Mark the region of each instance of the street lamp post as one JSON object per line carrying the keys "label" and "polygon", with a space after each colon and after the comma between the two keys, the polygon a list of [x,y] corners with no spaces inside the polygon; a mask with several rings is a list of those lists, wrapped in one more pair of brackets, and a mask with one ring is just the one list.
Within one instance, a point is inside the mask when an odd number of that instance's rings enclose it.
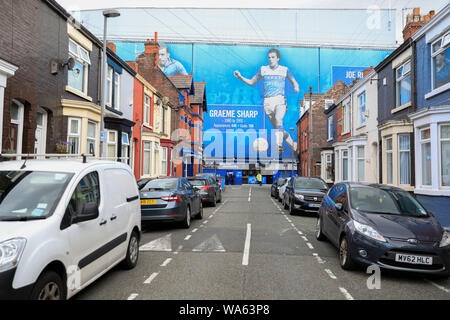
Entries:
{"label": "street lamp post", "polygon": [[112,18],[119,17],[120,13],[116,10],[112,9],[103,11],[104,19],[104,29],[103,44],[101,76],[101,121],[100,126],[101,130],[100,145],[100,157],[104,157],[106,153],[106,148],[105,139],[106,141],[104,118],[106,99],[105,95],[106,93],[106,83],[107,61],[107,29],[107,19]]}

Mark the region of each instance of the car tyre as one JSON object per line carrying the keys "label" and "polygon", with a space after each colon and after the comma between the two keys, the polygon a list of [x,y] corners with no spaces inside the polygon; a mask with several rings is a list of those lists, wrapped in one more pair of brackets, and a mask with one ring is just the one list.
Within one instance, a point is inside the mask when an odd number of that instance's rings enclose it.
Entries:
{"label": "car tyre", "polygon": [[121,266],[125,269],[130,270],[136,267],[139,257],[139,236],[137,232],[133,231],[131,234],[127,250],[126,258],[123,261]]}
{"label": "car tyre", "polygon": [[220,191],[220,196],[218,201],[216,202],[221,203],[222,201],[222,194]]}
{"label": "car tyre", "polygon": [[346,236],[344,235],[341,240],[340,242],[339,249],[339,258],[340,264],[342,269],[347,270],[353,270],[357,267],[352,257],[348,247],[348,241]]}
{"label": "car tyre", "polygon": [[217,199],[215,194],[214,196],[214,200],[213,198],[212,206],[215,207],[217,206]]}
{"label": "car tyre", "polygon": [[189,206],[187,206],[185,219],[184,220],[182,224],[183,228],[189,229],[191,224],[191,210]]}
{"label": "car tyre", "polygon": [[195,217],[199,220],[202,220],[203,218],[203,204],[204,203],[200,202],[200,209],[198,215]]}
{"label": "car tyre", "polygon": [[289,214],[291,215],[295,215],[295,210],[294,206],[293,201],[290,201],[289,204]]}
{"label": "car tyre", "polygon": [[60,276],[56,272],[52,271],[45,271],[38,279],[32,291],[31,296],[31,300],[66,300],[67,296],[67,288]]}
{"label": "car tyre", "polygon": [[318,241],[322,241],[326,240],[326,238],[323,232],[323,224],[322,219],[319,214],[319,216],[317,221],[316,230],[316,238]]}

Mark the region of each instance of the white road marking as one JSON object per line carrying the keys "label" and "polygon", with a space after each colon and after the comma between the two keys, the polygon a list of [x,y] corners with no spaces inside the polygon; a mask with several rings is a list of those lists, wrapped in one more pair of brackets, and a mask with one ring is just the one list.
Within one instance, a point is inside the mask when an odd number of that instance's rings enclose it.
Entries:
{"label": "white road marking", "polygon": [[427,279],[423,279],[427,282],[428,282],[437,288],[447,293],[450,293],[450,290],[446,288],[431,281]]}
{"label": "white road marking", "polygon": [[303,233],[301,231],[297,231],[299,235],[303,235]]}
{"label": "white road marking", "polygon": [[304,236],[302,236],[302,238],[304,241],[308,241],[308,239]]}
{"label": "white road marking", "polygon": [[172,258],[168,258],[168,260],[167,258],[161,266],[162,267],[166,267],[172,260]]}
{"label": "white road marking", "polygon": [[145,284],[149,284],[157,277],[159,273],[154,273],[143,283]]}
{"label": "white road marking", "polygon": [[336,280],[337,278],[332,272],[331,270],[327,269],[325,269],[325,271],[330,277],[332,279]]}
{"label": "white road marking", "polygon": [[203,222],[203,224],[207,224],[208,222],[208,220],[207,220]]}
{"label": "white road marking", "polygon": [[314,248],[311,243],[308,242],[307,245],[309,248],[309,249],[313,250]]}
{"label": "white road marking", "polygon": [[245,243],[243,258],[242,263],[244,266],[248,266],[249,260],[249,256],[251,237],[251,224],[247,224],[247,231]]}
{"label": "white road marking", "polygon": [[192,230],[192,233],[194,233],[198,231],[198,228],[196,228]]}
{"label": "white road marking", "polygon": [[295,228],[295,226],[292,222],[291,225],[291,226]]}
{"label": "white road marking", "polygon": [[219,239],[217,235],[213,235],[212,237],[203,242],[192,250],[194,252],[226,252],[226,251]]}
{"label": "white road marking", "polygon": [[140,247],[140,251],[156,251],[171,252],[172,250],[172,245],[171,234],[169,234],[165,236],[152,241]]}
{"label": "white road marking", "polygon": [[348,292],[345,288],[339,287],[341,288],[339,288],[342,293],[343,293],[347,300],[354,300],[354,299]]}
{"label": "white road marking", "polygon": [[130,295],[127,299],[128,300],[133,300],[137,298],[138,294],[134,293]]}
{"label": "white road marking", "polygon": [[313,253],[313,256],[317,259],[318,263],[323,264],[326,262],[322,259],[320,257],[317,253]]}
{"label": "white road marking", "polygon": [[187,237],[183,240],[187,241],[193,236],[191,235],[190,235],[186,236]]}

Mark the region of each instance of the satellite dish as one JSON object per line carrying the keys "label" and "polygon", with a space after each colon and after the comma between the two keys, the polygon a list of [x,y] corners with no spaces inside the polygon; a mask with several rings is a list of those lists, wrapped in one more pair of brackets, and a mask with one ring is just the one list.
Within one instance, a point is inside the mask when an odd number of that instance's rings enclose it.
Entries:
{"label": "satellite dish", "polygon": [[68,70],[73,70],[73,69],[75,65],[75,59],[71,57],[67,62],[68,68]]}

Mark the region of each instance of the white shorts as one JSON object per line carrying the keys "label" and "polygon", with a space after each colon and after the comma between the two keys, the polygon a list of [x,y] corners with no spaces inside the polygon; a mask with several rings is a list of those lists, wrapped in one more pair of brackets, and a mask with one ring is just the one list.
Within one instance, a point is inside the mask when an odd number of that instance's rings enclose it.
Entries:
{"label": "white shorts", "polygon": [[280,95],[278,96],[266,98],[264,100],[264,109],[266,113],[267,114],[271,114],[275,113],[275,108],[280,105],[285,106],[287,106],[285,97]]}

